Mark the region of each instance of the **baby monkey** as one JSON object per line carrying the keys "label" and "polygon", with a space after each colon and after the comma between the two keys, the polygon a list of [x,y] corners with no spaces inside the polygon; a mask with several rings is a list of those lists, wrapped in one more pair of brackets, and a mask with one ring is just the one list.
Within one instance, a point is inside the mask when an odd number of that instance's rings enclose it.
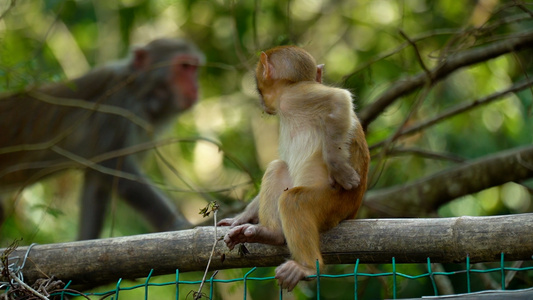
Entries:
{"label": "baby monkey", "polygon": [[235,217],[220,221],[217,225],[233,227],[223,239],[230,249],[243,242],[279,245],[286,243],[293,258],[276,268],[276,276],[281,287],[290,291],[305,277],[316,273],[316,260],[323,266],[319,234],[336,226],[342,220],[354,218],[360,206],[367,184],[367,176],[370,157],[363,129],[354,112],[351,93],[346,90],[322,85],[322,66],[317,66],[313,57],[301,48],[293,46],[281,46],[262,52],[256,70],[257,87],[265,113],[279,115],[280,123],[279,159],[269,164],[263,178],[259,195],[246,207],[245,211]]}

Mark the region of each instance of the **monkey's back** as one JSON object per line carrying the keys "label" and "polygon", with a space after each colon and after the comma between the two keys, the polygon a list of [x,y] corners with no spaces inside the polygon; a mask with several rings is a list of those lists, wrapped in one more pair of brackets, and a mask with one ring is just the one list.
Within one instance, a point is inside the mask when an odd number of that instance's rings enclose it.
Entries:
{"label": "monkey's back", "polygon": [[[3,95],[0,99],[0,127],[3,131],[0,137],[0,190],[6,190],[18,187],[23,184],[30,184],[58,171],[76,167],[84,167],[79,161],[58,152],[62,151],[87,159],[114,149],[109,143],[124,144],[130,124],[126,119],[100,112],[97,107],[93,109],[85,108],[83,104],[100,101],[103,105],[107,99],[98,99],[96,95],[117,81],[117,76],[110,76],[111,73],[97,69],[83,76],[84,80],[75,79],[70,83],[56,83],[10,95]],[[88,81],[96,86],[88,86]]]}
{"label": "monkey's back", "polygon": [[356,116],[356,126],[354,129],[354,134],[350,148],[350,160],[351,164],[360,176],[360,183],[358,187],[352,190],[352,196],[356,203],[357,209],[350,218],[355,218],[357,211],[362,203],[363,197],[366,191],[368,182],[367,183],[370,160],[370,155],[364,132],[362,127],[359,121]]}

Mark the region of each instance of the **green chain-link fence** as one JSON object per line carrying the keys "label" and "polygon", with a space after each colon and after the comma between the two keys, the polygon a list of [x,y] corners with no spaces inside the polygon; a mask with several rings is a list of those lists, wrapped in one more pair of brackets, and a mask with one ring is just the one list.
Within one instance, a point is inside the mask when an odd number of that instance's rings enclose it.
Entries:
{"label": "green chain-link fence", "polygon": [[[472,268],[468,255],[466,259],[466,265],[463,269],[449,272],[433,270],[430,258],[427,259],[426,273],[411,275],[397,271],[402,265],[396,263],[393,257],[391,262],[392,272],[370,273],[361,271],[363,265],[359,263],[358,259],[354,266],[352,273],[334,275],[330,274],[321,274],[317,266],[317,274],[309,277],[315,280],[312,284],[316,284],[316,290],[314,298],[321,299],[321,291],[324,279],[332,279],[349,278],[353,285],[352,299],[363,299],[359,285],[361,281],[378,277],[385,278],[392,283],[390,295],[394,300],[398,297],[399,281],[404,280],[423,280],[430,283],[430,288],[425,290],[433,290],[431,294],[419,296],[440,296],[436,277],[442,276],[449,277],[460,274],[465,277],[466,293],[472,293],[475,280],[474,274],[492,274],[491,278],[499,278],[499,290],[506,290],[506,273],[525,273],[525,278],[530,278],[533,273],[533,266],[510,267],[509,262],[505,262],[505,256],[503,252],[498,267],[486,269]],[[201,284],[201,280],[192,281],[180,279],[181,273],[176,269],[175,280],[159,283],[150,282],[153,278],[151,272],[142,284],[127,286],[122,286],[122,280],[117,281],[116,288],[103,292],[84,294],[85,296],[96,299],[104,298],[109,299],[132,299],[127,293],[136,290],[144,290],[144,299],[150,299],[149,289],[172,285],[175,290],[175,299],[195,299],[192,290]],[[242,296],[238,295],[240,299],[250,298],[249,293],[250,285],[260,281],[275,281],[274,276],[254,276],[258,269],[253,267],[243,277],[230,279],[216,279],[217,271],[205,281],[205,285],[203,289],[202,299],[216,299],[216,289],[222,284],[229,285],[237,283],[242,283]],[[79,294],[68,291],[68,284],[64,290],[50,295],[63,299],[73,296],[79,296]],[[279,290],[279,299],[283,299],[285,291]],[[183,286],[190,286],[189,293],[184,293]],[[526,283],[520,287],[524,288],[528,287]]]}

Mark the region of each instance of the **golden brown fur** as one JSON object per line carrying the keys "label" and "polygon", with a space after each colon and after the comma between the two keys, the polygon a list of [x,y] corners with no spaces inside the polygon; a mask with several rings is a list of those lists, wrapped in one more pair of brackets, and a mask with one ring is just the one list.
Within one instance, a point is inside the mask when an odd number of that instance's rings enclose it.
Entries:
{"label": "golden brown fur", "polygon": [[[256,72],[257,85],[264,109],[267,113],[280,115],[280,159],[269,164],[264,176],[260,193],[242,214],[234,218],[222,220],[219,224],[233,226],[232,230],[225,237],[226,244],[231,248],[241,242],[256,242],[282,245],[285,240],[293,258],[277,268],[276,275],[282,288],[292,290],[299,280],[314,273],[316,261],[323,263],[320,251],[319,234],[336,226],[340,221],[355,217],[366,189],[369,160],[369,154],[363,130],[354,112],[350,93],[345,90],[321,85],[315,61],[305,50],[291,45],[272,49],[262,53]],[[245,224],[259,221],[259,225]]]}

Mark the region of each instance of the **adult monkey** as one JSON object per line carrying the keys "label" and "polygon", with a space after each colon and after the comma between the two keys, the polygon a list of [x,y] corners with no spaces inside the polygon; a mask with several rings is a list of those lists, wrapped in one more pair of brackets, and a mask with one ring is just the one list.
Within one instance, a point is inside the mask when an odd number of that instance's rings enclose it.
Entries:
{"label": "adult monkey", "polygon": [[[198,99],[197,71],[205,56],[190,42],[173,39],[157,39],[142,47],[134,49],[130,58],[118,63],[96,69],[81,77],[65,83],[57,83],[6,96],[0,99],[0,189],[4,190],[29,184],[54,171],[70,166],[93,166],[86,169],[80,207],[81,217],[78,239],[93,239],[98,237],[103,225],[106,208],[109,202],[112,190],[116,187],[119,196],[144,215],[158,231],[186,228],[192,226],[161,193],[146,182],[112,177],[113,172],[122,172],[140,178],[141,173],[133,156],[115,157],[101,161],[96,159],[101,155],[126,148],[139,143],[149,141],[153,134],[153,129],[160,129],[173,117],[191,107]],[[94,168],[93,160],[99,164]]]}

